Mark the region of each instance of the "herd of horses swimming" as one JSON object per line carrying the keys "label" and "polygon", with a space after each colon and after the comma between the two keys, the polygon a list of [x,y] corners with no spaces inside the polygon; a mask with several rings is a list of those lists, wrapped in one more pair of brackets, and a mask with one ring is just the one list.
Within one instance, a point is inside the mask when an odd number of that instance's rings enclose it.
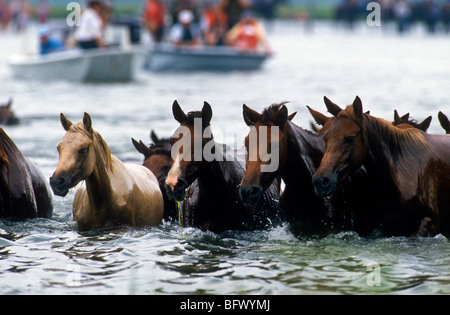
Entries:
{"label": "herd of horses swimming", "polygon": [[[41,173],[20,151],[0,127],[0,217],[18,220],[40,217],[51,218],[53,211],[51,188],[55,195],[63,197],[74,187],[73,216],[79,230],[84,231],[123,226],[156,226],[165,221],[178,220],[184,227],[194,227],[218,233],[228,230],[248,230],[265,229],[287,223],[294,235],[319,235],[346,230],[354,231],[363,237],[376,232],[386,236],[433,236],[439,233],[450,236],[450,123],[446,115],[439,111],[438,118],[447,134],[429,134],[427,130],[431,122],[431,116],[419,123],[407,115],[401,116],[395,110],[393,122],[371,116],[369,112],[364,112],[361,99],[357,96],[353,102],[344,109],[324,96],[325,104],[330,117],[307,106],[318,127],[312,125],[311,131],[301,128],[292,121],[296,113],[288,113],[287,103],[273,104],[259,112],[243,104],[243,120],[270,149],[272,142],[277,143],[278,167],[273,171],[262,171],[262,165],[270,163],[258,153],[255,158],[249,159],[250,133],[245,139],[245,148],[233,149],[215,141],[212,133],[203,132],[212,124],[213,108],[205,101],[200,111],[184,112],[176,100],[172,106],[172,113],[179,126],[191,131],[190,146],[201,143],[202,148],[210,146],[227,154],[228,159],[194,159],[194,149],[188,159],[180,152],[173,154],[173,149],[182,139],[178,130],[169,138],[160,138],[152,130],[150,147],[142,141],[131,140],[134,146],[145,157],[142,165],[124,163],[112,154],[105,140],[94,128],[89,114],[85,113],[81,121],[73,124],[64,114],[60,114],[60,121],[66,133],[57,147],[59,159],[56,169],[48,182]],[[280,130],[275,138],[263,130],[274,128]],[[195,120],[201,119],[201,129],[195,127]]]}

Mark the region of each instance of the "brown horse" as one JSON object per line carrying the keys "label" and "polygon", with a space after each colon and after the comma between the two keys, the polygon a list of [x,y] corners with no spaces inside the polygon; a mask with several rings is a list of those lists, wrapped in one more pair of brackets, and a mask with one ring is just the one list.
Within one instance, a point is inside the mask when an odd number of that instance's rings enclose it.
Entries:
{"label": "brown horse", "polygon": [[419,123],[415,120],[409,118],[410,114],[408,113],[400,117],[397,111],[398,110],[394,110],[394,121],[391,123],[396,127],[401,129],[414,128],[427,132],[432,120],[432,116],[427,117],[425,120],[420,123]]}
{"label": "brown horse", "polygon": [[137,142],[134,138],[132,142],[137,151],[143,154],[144,158],[143,166],[147,167],[157,178],[164,200],[164,219],[169,220],[178,219],[178,212],[176,202],[172,199],[168,197],[165,187],[165,180],[172,165],[170,139],[166,138],[160,139],[152,129],[151,134],[151,139],[153,142],[150,146],[146,146],[142,141]]}
{"label": "brown horse", "polygon": [[440,123],[442,127],[446,132],[446,134],[450,134],[450,122],[448,118],[445,114],[440,111],[438,114],[438,116]]}
{"label": "brown horse", "polygon": [[324,135],[327,146],[326,152],[316,173],[312,179],[317,195],[324,196],[330,195],[338,184],[364,164],[373,187],[371,200],[382,215],[382,221],[385,232],[390,235],[431,235],[450,232],[450,197],[448,193],[450,186],[450,138],[444,135],[430,135],[416,128],[400,129],[386,121],[363,113],[361,100],[357,96],[352,105],[339,112]]}
{"label": "brown horse", "polygon": [[38,168],[24,156],[2,128],[0,128],[0,218],[7,218],[19,220],[38,217],[49,218],[52,216],[53,210],[52,200],[50,190],[44,177]]}
{"label": "brown horse", "polygon": [[85,113],[82,121],[74,124],[61,113],[60,117],[62,126],[67,132],[58,146],[59,160],[57,168],[50,180],[51,187],[56,196],[66,196],[70,188],[74,187],[81,182],[76,191],[73,204],[73,217],[81,231],[112,227],[124,224],[138,226],[157,225],[161,223],[163,214],[163,199],[156,178],[151,171],[140,165],[125,164],[111,154],[109,147],[100,134],[92,128],[92,121],[90,115]]}
{"label": "brown horse", "polygon": [[0,105],[0,124],[10,125],[14,125],[19,123],[19,120],[11,109],[12,102],[11,98],[6,104]]}
{"label": "brown horse", "polygon": [[[374,229],[366,224],[352,210],[358,208],[361,201],[358,196],[363,194],[359,191],[364,185],[364,171],[353,177],[353,183],[349,180],[341,184],[331,198],[324,198],[316,195],[312,183],[312,177],[320,163],[325,149],[325,144],[321,136],[303,129],[291,122],[292,116],[289,116],[285,103],[271,105],[260,113],[244,105],[243,109],[244,121],[252,128],[250,133],[255,132],[260,140],[261,132],[266,129],[266,135],[262,134],[262,139],[266,142],[265,147],[270,148],[272,143],[277,144],[279,165],[275,171],[262,172],[261,166],[268,163],[263,161],[258,154],[256,159],[250,160],[250,151],[257,149],[256,145],[250,146],[250,134],[246,137],[245,144],[248,151],[246,166],[246,171],[241,183],[241,195],[245,202],[253,203],[259,196],[279,175],[286,185],[280,199],[292,231],[296,234],[313,234],[344,230],[355,229],[359,232],[366,234]],[[278,136],[268,136],[274,127],[278,127]]]}
{"label": "brown horse", "polygon": [[219,233],[226,230],[245,230],[262,229],[272,226],[280,221],[279,192],[279,182],[271,186],[262,197],[260,203],[255,207],[246,207],[239,197],[239,184],[244,174],[244,166],[238,155],[239,153],[226,145],[215,142],[210,129],[210,122],[212,118],[212,108],[206,101],[201,111],[196,111],[185,114],[177,102],[175,101],[172,108],[174,118],[181,124],[171,138],[173,163],[166,180],[166,188],[169,196],[178,200],[184,200],[182,204],[182,223],[186,226],[193,226]]}

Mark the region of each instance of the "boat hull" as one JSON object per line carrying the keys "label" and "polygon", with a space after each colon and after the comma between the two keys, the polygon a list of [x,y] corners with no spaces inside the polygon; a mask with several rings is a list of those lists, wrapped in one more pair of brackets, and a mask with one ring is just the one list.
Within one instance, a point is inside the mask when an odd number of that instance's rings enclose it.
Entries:
{"label": "boat hull", "polygon": [[139,52],[132,50],[110,49],[77,50],[67,51],[41,56],[35,56],[27,58],[21,57],[11,59],[10,66],[15,77],[26,79],[51,80],[60,80],[90,82],[125,82],[133,80],[139,58]]}
{"label": "boat hull", "polygon": [[227,47],[212,47],[190,48],[180,48],[170,45],[155,45],[151,50],[146,60],[145,69],[153,71],[190,71],[194,70],[217,71],[246,70],[251,70],[258,69],[267,58],[267,55],[260,53],[242,53]]}

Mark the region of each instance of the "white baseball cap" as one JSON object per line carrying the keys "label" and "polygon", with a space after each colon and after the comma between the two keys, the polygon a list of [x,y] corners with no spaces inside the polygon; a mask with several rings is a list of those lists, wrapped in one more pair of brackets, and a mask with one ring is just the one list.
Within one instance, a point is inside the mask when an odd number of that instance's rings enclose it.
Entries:
{"label": "white baseball cap", "polygon": [[194,16],[192,12],[188,10],[184,10],[179,13],[178,18],[179,22],[183,24],[187,24],[191,23],[194,19]]}

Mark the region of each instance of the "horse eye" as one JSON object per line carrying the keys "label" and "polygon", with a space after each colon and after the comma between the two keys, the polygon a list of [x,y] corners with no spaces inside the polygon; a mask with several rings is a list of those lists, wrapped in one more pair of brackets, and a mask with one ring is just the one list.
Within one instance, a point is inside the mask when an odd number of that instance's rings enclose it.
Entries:
{"label": "horse eye", "polygon": [[89,148],[83,148],[79,150],[79,154],[82,155],[88,154],[87,153]]}
{"label": "horse eye", "polygon": [[346,137],[344,141],[345,141],[346,144],[353,144],[355,141],[356,137],[354,136],[349,136],[347,137]]}

